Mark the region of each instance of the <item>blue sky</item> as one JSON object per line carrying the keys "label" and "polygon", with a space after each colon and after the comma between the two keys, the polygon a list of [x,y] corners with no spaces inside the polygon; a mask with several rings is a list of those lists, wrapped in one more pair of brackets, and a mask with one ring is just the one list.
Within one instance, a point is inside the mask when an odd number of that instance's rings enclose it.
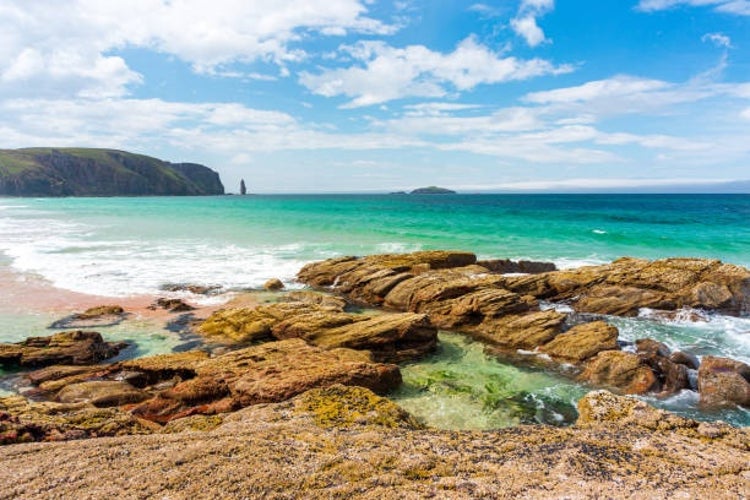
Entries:
{"label": "blue sky", "polygon": [[674,184],[698,184],[750,179],[750,0],[501,0],[484,2],[399,0],[395,1],[351,0],[109,0],[3,0],[0,4],[0,147],[61,146],[113,147],[171,160],[201,162],[219,171],[229,191],[236,191],[242,177],[252,192],[387,191],[436,184],[463,190],[671,189]]}

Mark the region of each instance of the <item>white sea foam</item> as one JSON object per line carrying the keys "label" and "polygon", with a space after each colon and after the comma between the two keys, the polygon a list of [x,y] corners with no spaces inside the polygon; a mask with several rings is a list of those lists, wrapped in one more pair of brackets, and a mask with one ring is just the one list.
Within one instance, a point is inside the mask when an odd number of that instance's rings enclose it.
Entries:
{"label": "white sea foam", "polygon": [[595,229],[591,231],[595,234],[602,235],[607,234],[607,231],[599,229]]}
{"label": "white sea foam", "polygon": [[17,271],[39,275],[58,287],[74,291],[113,297],[159,293],[160,287],[167,283],[184,283],[221,286],[226,289],[237,288],[259,288],[268,278],[277,277],[288,287],[301,287],[295,281],[295,274],[306,261],[300,255],[314,253],[317,249],[305,249],[303,243],[275,246],[262,245],[247,247],[229,243],[191,238],[143,241],[125,238],[104,240],[95,239],[95,228],[83,224],[66,222],[48,218],[34,218],[32,224],[25,218],[0,218],[0,252],[10,259],[12,267]]}
{"label": "white sea foam", "polygon": [[644,309],[639,312],[639,318],[610,318],[610,321],[618,327],[621,340],[632,342],[640,338],[653,338],[664,343],[672,350],[683,350],[694,354],[700,358],[706,355],[714,355],[730,357],[750,364],[750,318],[729,316],[701,311],[691,310],[678,311],[676,315],[667,318],[655,311]]}
{"label": "white sea foam", "polygon": [[609,263],[611,261],[593,256],[591,257],[582,259],[562,258],[556,259],[553,261],[557,268],[561,270],[577,269],[578,268],[588,266],[595,266]]}

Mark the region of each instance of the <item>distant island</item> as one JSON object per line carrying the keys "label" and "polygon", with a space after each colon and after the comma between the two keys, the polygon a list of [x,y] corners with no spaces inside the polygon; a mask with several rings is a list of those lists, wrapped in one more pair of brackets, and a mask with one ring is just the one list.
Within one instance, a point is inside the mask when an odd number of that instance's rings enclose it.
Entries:
{"label": "distant island", "polygon": [[440,187],[434,186],[430,186],[428,187],[424,187],[412,190],[409,194],[456,194],[456,192],[452,190]]}
{"label": "distant island", "polygon": [[172,163],[147,156],[117,150],[85,148],[26,148],[11,150],[0,150],[0,195],[45,197],[72,196],[216,195],[224,194],[224,187],[217,172],[203,165],[191,163]]}

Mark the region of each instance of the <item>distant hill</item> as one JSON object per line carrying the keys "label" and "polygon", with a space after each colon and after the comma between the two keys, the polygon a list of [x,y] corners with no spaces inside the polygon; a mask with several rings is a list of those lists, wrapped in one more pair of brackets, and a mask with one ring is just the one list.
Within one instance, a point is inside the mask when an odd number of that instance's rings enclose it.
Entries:
{"label": "distant hill", "polygon": [[408,194],[456,194],[456,192],[449,189],[439,187],[435,186],[430,186],[428,187],[424,187],[413,190]]}
{"label": "distant hill", "polygon": [[0,150],[0,195],[16,196],[109,196],[170,195],[216,195],[224,193],[224,188],[217,172],[205,166],[191,163],[171,163],[147,156],[109,149],[65,148],[28,148],[12,150]]}

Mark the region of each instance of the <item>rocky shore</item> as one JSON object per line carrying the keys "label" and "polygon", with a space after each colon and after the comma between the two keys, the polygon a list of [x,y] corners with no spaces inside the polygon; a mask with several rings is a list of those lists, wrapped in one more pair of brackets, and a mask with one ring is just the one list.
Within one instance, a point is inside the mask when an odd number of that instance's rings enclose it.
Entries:
{"label": "rocky shore", "polygon": [[[384,397],[402,383],[398,364],[419,359],[437,349],[439,329],[463,333],[485,344],[487,351],[506,360],[529,360],[590,385],[620,394],[671,394],[684,390],[698,391],[703,407],[750,406],[750,366],[736,360],[675,351],[650,338],[624,343],[610,320],[614,315],[633,315],[646,306],[667,315],[686,307],[740,316],[750,312],[750,270],[704,259],[618,260],[608,265],[561,271],[544,262],[478,261],[472,253],[434,251],[400,255],[338,258],[306,265],[298,279],[318,291],[284,292],[275,303],[248,305],[236,303],[185,325],[205,342],[189,351],[108,363],[125,345],[108,343],[95,331],[74,330],[0,346],[0,366],[20,371],[24,395],[0,398],[0,481],[12,485],[0,498],[58,496],[98,497],[119,494],[141,497],[169,491],[174,498],[215,496],[215,490],[231,496],[334,497],[389,495],[463,497],[510,495],[530,498],[572,496],[693,497],[719,491],[731,499],[750,491],[750,436],[748,429],[690,421],[653,408],[642,402],[599,390],[580,400],[578,422],[572,427],[529,426],[488,432],[452,432],[429,429]],[[82,329],[127,320],[127,312],[114,305],[67,316],[60,324]],[[163,299],[153,304],[167,314],[202,313],[181,300]]]}

